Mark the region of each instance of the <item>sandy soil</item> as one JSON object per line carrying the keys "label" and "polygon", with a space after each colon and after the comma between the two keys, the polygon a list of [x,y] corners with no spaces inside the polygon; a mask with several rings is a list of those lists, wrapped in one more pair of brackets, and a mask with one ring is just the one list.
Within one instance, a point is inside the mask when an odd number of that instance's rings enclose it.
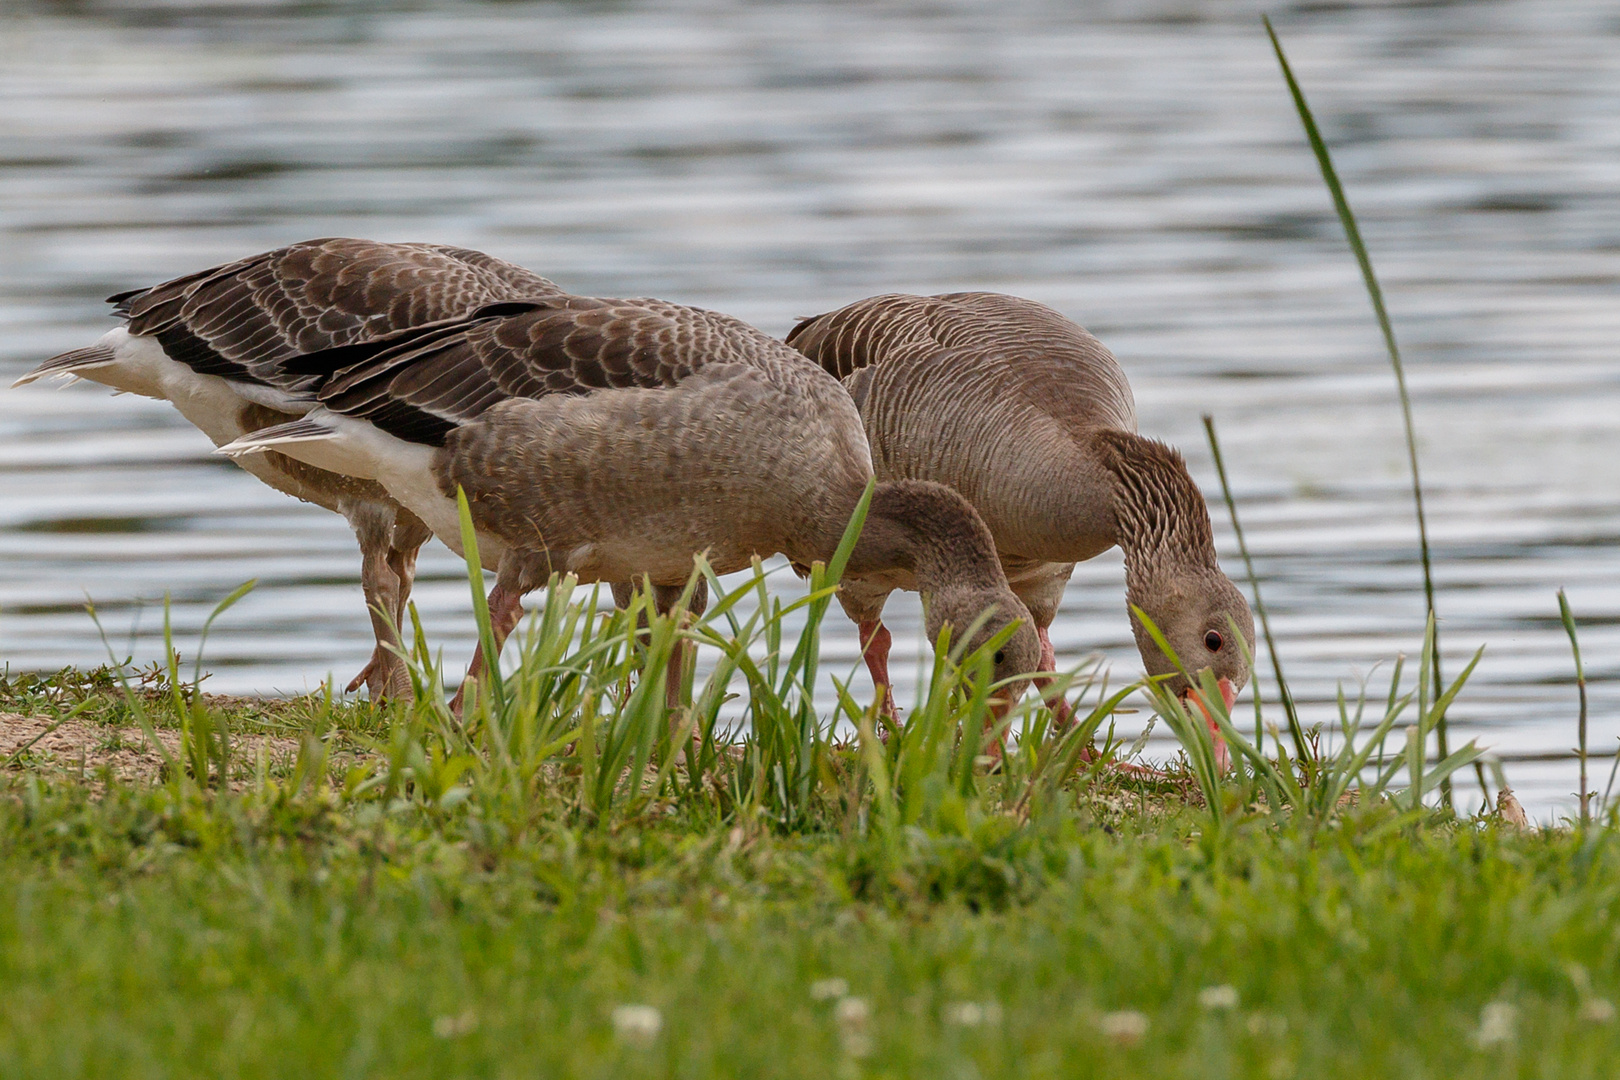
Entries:
{"label": "sandy soil", "polygon": [[[6,765],[20,749],[28,748],[18,761],[36,769],[43,765],[71,770],[94,774],[106,765],[121,779],[157,779],[164,759],[139,727],[114,727],[72,718],[58,725],[52,718],[0,713],[0,766]],[[298,752],[298,739],[285,736],[237,735],[233,755],[246,772],[256,763],[260,747],[264,748],[272,762],[291,762]],[[155,733],[171,757],[179,752],[179,732],[160,730]]]}

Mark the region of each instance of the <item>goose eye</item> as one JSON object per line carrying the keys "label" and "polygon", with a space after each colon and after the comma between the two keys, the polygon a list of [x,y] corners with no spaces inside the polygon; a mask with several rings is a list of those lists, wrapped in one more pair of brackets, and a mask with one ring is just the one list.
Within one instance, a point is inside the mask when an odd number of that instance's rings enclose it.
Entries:
{"label": "goose eye", "polygon": [[995,665],[999,666],[1005,662],[1005,651],[999,650],[993,655],[993,661]]}
{"label": "goose eye", "polygon": [[1204,639],[1204,643],[1207,649],[1211,652],[1218,652],[1224,643],[1222,635],[1218,631],[1212,630],[1207,632]]}

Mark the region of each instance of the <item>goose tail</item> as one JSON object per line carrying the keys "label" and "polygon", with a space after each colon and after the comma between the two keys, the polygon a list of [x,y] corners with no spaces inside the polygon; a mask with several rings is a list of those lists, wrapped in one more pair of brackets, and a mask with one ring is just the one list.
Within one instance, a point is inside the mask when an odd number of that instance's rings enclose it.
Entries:
{"label": "goose tail", "polygon": [[117,362],[113,346],[98,344],[71,351],[52,357],[25,374],[11,384],[12,388],[24,386],[46,377],[74,378],[81,371],[105,366]]}
{"label": "goose tail", "polygon": [[301,419],[255,431],[217,448],[216,453],[232,457],[270,450],[283,445],[324,441],[336,438],[338,433],[332,428],[317,420],[306,417]]}

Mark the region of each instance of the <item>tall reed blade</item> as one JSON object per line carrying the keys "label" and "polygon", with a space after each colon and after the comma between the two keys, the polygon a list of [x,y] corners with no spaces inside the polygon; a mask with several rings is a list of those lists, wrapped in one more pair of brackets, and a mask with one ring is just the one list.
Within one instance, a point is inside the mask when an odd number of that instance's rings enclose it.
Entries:
{"label": "tall reed blade", "polygon": [[[1227,475],[1212,416],[1204,414],[1202,418],[1216,467],[1224,498],[1229,511],[1240,553],[1246,568],[1255,600],[1255,609],[1260,621],[1296,753],[1301,761],[1309,760],[1305,736],[1298,718],[1295,704],[1285,679],[1261,594],[1259,583],[1246,543]],[[1257,717],[1256,747],[1263,748],[1263,742],[1258,727],[1260,704],[1260,694],[1256,678],[1254,691]]]}
{"label": "tall reed blade", "polygon": [[[1427,612],[1430,619],[1435,619],[1435,596],[1413,417],[1400,353],[1379,285],[1355,217],[1349,205],[1328,150],[1269,18],[1263,15],[1263,21],[1302,124],[1350,246],[1357,259],[1364,283],[1380,327],[1395,376],[1403,417],[1419,536]],[[1441,697],[1443,684],[1437,640],[1431,676],[1435,698]],[[1436,729],[1440,758],[1448,757],[1446,720],[1442,714]],[[1442,784],[1442,795],[1448,807],[1453,804],[1449,779]]]}
{"label": "tall reed blade", "polygon": [[457,486],[457,501],[460,530],[483,663],[483,685],[476,687],[481,705],[486,702],[492,703],[498,712],[504,696],[500,665],[500,657],[493,633],[492,623],[486,595],[476,533],[465,491]]}
{"label": "tall reed blade", "polygon": [[1574,618],[1564,590],[1560,589],[1557,594],[1562,622],[1571,642],[1579,699],[1578,738],[1578,754],[1580,770],[1579,814],[1582,825],[1588,824],[1589,818],[1588,759],[1587,734],[1587,699],[1586,682]]}

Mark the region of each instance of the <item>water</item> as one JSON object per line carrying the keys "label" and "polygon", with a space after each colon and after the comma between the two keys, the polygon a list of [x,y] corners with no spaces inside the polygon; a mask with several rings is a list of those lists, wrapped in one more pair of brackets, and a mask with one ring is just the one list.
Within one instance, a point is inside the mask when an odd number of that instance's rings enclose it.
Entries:
{"label": "water", "polygon": [[[800,316],[881,291],[1004,290],[1067,311],[1110,343],[1133,378],[1144,431],[1180,444],[1206,491],[1216,490],[1198,414],[1215,415],[1290,680],[1310,719],[1328,719],[1333,691],[1419,644],[1424,610],[1399,413],[1375,324],[1250,2],[1035,3],[342,5],[266,3],[20,3],[0,17],[0,378],[104,331],[104,295],[309,236],[348,235],[467,244],[532,267],[582,294],[653,295],[729,311],[780,335]],[[1337,155],[1410,363],[1449,670],[1484,643],[1485,659],[1453,714],[1455,742],[1476,735],[1503,754],[1510,779],[1543,820],[1569,811],[1576,772],[1564,755],[1575,739],[1575,691],[1554,592],[1565,586],[1580,621],[1591,684],[1593,747],[1612,749],[1620,732],[1620,585],[1613,556],[1620,529],[1620,303],[1620,17],[1605,3],[1517,2],[1277,9],[1278,26]],[[351,539],[339,518],[282,498],[218,458],[167,406],[84,386],[0,393],[0,653],[13,670],[97,663],[106,653],[83,604],[91,596],[116,650],[154,659],[165,592],[186,651],[214,601],[248,577],[260,587],[222,619],[208,645],[212,688],[295,693],[359,669],[371,649]],[[1121,677],[1138,669],[1123,611],[1121,562],[1111,553],[1077,571],[1054,635],[1063,661],[1101,649]],[[466,588],[453,557],[431,548],[415,595],[452,668],[472,649]],[[916,645],[916,607],[891,605],[902,702]],[[854,634],[833,618],[825,652],[833,671],[856,666]]]}

